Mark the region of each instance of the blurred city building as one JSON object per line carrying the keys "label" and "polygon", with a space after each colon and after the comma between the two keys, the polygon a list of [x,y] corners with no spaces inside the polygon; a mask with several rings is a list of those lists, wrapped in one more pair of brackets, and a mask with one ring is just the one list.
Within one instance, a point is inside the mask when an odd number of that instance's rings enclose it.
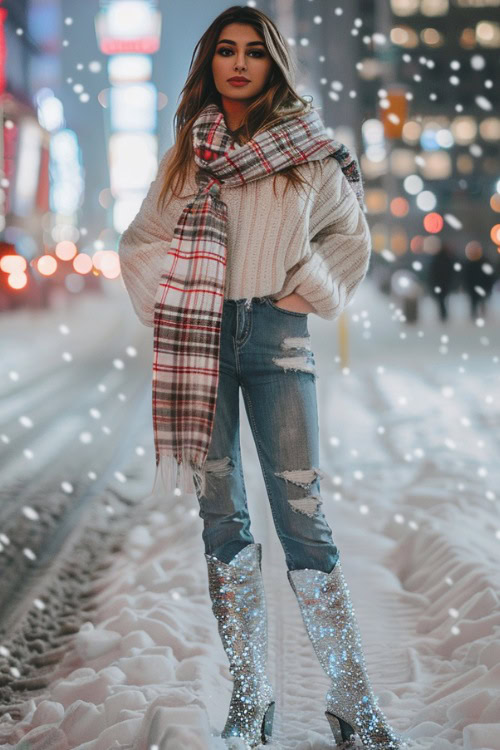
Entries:
{"label": "blurred city building", "polygon": [[43,306],[49,303],[51,294],[58,295],[79,291],[85,286],[79,266],[77,243],[80,237],[78,214],[83,194],[84,179],[77,133],[66,127],[63,102],[57,95],[62,85],[62,12],[60,0],[3,0],[0,4],[0,250],[0,310],[26,305]]}
{"label": "blurred city building", "polygon": [[[476,283],[486,296],[498,274],[500,243],[500,151],[500,97],[498,86],[500,35],[499,0],[391,0],[383,3],[359,0],[359,12],[363,25],[358,36],[359,99],[362,109],[362,166],[374,249],[374,272],[379,274],[381,287],[388,289],[391,267],[408,269],[407,280],[417,275],[432,284],[434,264],[431,257],[446,245],[450,257],[456,259],[451,271],[460,280],[466,261],[473,261],[482,267],[476,275]],[[433,286],[430,293],[447,294],[443,286]],[[457,288],[455,281],[451,280],[447,287]]]}

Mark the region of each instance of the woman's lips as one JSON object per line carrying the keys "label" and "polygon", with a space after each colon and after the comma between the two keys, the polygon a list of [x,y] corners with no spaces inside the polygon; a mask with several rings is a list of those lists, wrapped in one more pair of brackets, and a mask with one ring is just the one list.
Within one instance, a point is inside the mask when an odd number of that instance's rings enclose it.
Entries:
{"label": "woman's lips", "polygon": [[243,86],[250,82],[251,81],[242,81],[230,80],[228,81],[231,85],[239,87],[242,86]]}

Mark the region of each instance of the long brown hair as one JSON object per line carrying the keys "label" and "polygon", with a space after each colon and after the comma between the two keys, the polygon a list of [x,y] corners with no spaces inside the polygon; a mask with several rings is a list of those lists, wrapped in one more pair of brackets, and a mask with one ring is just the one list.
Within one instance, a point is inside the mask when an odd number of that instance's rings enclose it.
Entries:
{"label": "long brown hair", "polygon": [[[221,97],[214,83],[211,65],[220,34],[224,27],[232,23],[242,23],[251,25],[261,37],[272,60],[272,65],[267,84],[260,94],[247,108],[242,124],[235,133],[235,138],[239,144],[245,143],[258,133],[274,125],[286,116],[307,114],[313,105],[295,91],[295,66],[287,42],[271,19],[261,11],[251,7],[235,5],[222,12],[210,25],[198,42],[194,50],[187,80],[181,93],[182,97],[174,119],[176,141],[171,154],[158,200],[158,206],[164,205],[165,198],[173,183],[173,178],[177,177],[175,188],[183,188],[191,164],[194,158],[191,135],[191,128],[202,110],[211,103],[216,103],[222,111]],[[295,165],[278,172],[287,177],[286,189],[291,182],[294,186],[306,182]]]}

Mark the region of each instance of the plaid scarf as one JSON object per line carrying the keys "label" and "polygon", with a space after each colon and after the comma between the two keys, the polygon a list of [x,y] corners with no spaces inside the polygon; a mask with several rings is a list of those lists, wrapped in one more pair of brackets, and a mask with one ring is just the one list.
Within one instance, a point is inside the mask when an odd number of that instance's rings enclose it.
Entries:
{"label": "plaid scarf", "polygon": [[364,208],[361,177],[356,160],[344,145],[328,136],[317,112],[311,109],[307,114],[287,116],[276,125],[258,134],[242,146],[235,143],[226,126],[223,111],[215,104],[209,104],[200,113],[192,128],[194,159],[199,169],[196,175],[198,194],[181,212],[171,242],[155,300],[153,347],[153,422],[156,458],[156,471],[153,493],[174,492],[180,471],[180,490],[189,493],[197,489],[203,495],[205,491],[204,465],[211,440],[219,376],[219,358],[221,323],[224,297],[227,242],[227,206],[220,196],[220,186],[236,187],[272,175],[288,167],[331,157],[336,158],[360,203]]}

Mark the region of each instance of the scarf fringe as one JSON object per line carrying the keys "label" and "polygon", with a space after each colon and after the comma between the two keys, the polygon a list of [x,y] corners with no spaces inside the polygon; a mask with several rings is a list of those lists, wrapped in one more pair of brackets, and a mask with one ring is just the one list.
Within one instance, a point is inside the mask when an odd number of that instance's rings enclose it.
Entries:
{"label": "scarf fringe", "polygon": [[200,495],[204,495],[206,486],[205,476],[205,472],[202,466],[195,464],[191,461],[184,460],[179,463],[174,455],[162,454],[156,467],[156,471],[152,491],[152,495],[156,496],[158,495],[163,496],[173,494],[177,488],[184,494],[197,494],[197,486]]}

